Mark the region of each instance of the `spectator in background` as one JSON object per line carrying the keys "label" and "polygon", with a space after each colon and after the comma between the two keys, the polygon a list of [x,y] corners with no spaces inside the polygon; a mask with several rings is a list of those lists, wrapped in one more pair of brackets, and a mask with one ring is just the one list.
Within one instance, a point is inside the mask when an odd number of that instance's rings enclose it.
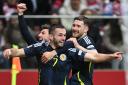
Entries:
{"label": "spectator in background", "polygon": [[12,2],[9,0],[5,1],[3,3],[3,9],[2,7],[3,11],[3,12],[6,18],[6,21],[10,21],[9,20],[12,14],[16,13],[16,6],[15,8],[16,3],[15,0],[12,1]]}
{"label": "spectator in background", "polygon": [[113,3],[113,15],[120,16],[121,15],[121,11],[120,0],[114,0]]}
{"label": "spectator in background", "polygon": [[61,24],[61,22],[60,18],[53,18],[55,17],[59,14],[58,13],[54,11],[52,11],[51,14],[52,18],[49,19],[49,23],[50,25],[57,24]]}
{"label": "spectator in background", "polygon": [[[71,16],[75,15],[73,16],[79,15],[82,10],[86,8],[86,5],[82,3],[82,0],[65,0],[63,6],[60,8],[59,13],[61,15],[71,15],[69,16],[73,15]],[[61,23],[68,29],[66,30],[71,30],[71,26],[73,21],[73,18],[61,18]]]}
{"label": "spectator in background", "polygon": [[10,21],[7,22],[6,35],[7,42],[11,44],[11,45],[14,44],[15,44],[21,47],[25,46],[24,42],[21,35],[19,31],[19,27],[18,20],[17,18],[11,18]]}
{"label": "spectator in background", "polygon": [[4,34],[4,25],[2,20],[0,20],[0,69],[8,69],[10,67],[9,62],[8,60],[3,57],[2,53],[4,49],[6,46],[5,47],[6,43],[6,42]]}
{"label": "spectator in background", "polygon": [[[26,4],[28,9],[26,10],[25,14],[32,15],[49,15],[49,14],[51,10],[51,6],[52,6],[50,1],[52,0],[20,0],[19,3],[25,3]],[[29,22],[28,24],[34,25],[32,24],[37,25],[41,25],[47,23],[48,23],[48,19],[47,19],[37,18],[39,19],[34,19],[34,21],[31,19],[26,20]]]}
{"label": "spectator in background", "polygon": [[[123,66],[124,70],[127,70],[128,68],[128,28],[127,24],[128,26],[127,22],[127,18],[126,20],[122,19],[120,21],[120,25],[122,33],[123,41],[123,49],[124,47],[123,51],[124,49],[123,53],[124,51],[123,58],[124,56],[123,62]],[[126,4],[127,6],[127,3]]]}
{"label": "spectator in background", "polygon": [[22,0],[18,2],[21,3],[25,3],[27,5],[28,11],[27,9],[26,14],[30,14],[31,15],[35,14],[40,15],[48,15],[51,9],[51,7],[50,0]]}
{"label": "spectator in background", "polygon": [[96,0],[87,0],[87,2],[86,2],[89,10],[90,8],[91,10],[99,12],[100,10],[100,5],[98,1]]}
{"label": "spectator in background", "polygon": [[[124,50],[123,45],[123,41],[122,34],[119,22],[119,20],[115,19],[111,19],[113,20],[110,20],[104,25],[103,30],[103,37],[102,35],[103,39],[103,42],[105,46],[106,48],[107,46],[107,50],[108,48],[111,52],[120,51],[124,52],[123,48]],[[112,68],[115,69],[119,69],[121,65],[121,63],[116,61],[113,61],[112,64]]]}
{"label": "spectator in background", "polygon": [[97,15],[97,12],[92,9],[86,8],[87,9],[83,9],[80,14],[83,15],[87,16],[86,15],[88,16],[89,15]]}
{"label": "spectator in background", "polygon": [[102,0],[101,5],[102,3],[102,7],[100,8],[102,8],[101,12],[103,12],[100,14],[104,15],[108,15],[112,16],[113,14],[113,3],[109,0]]}
{"label": "spectator in background", "polygon": [[[126,17],[122,17],[121,22],[121,28],[123,39],[124,55],[124,63],[123,61],[124,66],[124,70],[128,70],[128,18]],[[122,15],[121,13],[122,16],[127,16],[128,14],[128,8],[127,10],[128,6],[128,1],[126,0],[120,0],[121,4],[121,11]]]}
{"label": "spectator in background", "polygon": [[52,5],[52,10],[54,13],[58,13],[59,8],[64,4],[62,3],[66,0],[54,0],[53,4]]}
{"label": "spectator in background", "polygon": [[117,16],[121,14],[120,5],[120,0],[96,0],[98,5],[97,7],[99,7],[99,13],[98,14],[105,15],[114,16],[112,15],[117,15]]}
{"label": "spectator in background", "polygon": [[119,23],[119,20],[115,19],[110,20],[112,19],[110,19],[104,26],[103,28],[104,32],[103,37],[105,45],[112,51],[122,50],[123,52],[122,47],[122,43],[123,45],[122,39],[122,35]]}

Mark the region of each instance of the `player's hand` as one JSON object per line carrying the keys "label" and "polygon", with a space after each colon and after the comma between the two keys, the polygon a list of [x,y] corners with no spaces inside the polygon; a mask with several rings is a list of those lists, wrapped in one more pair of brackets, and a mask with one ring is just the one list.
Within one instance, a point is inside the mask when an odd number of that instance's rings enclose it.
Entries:
{"label": "player's hand", "polygon": [[115,58],[116,59],[120,61],[122,60],[122,54],[124,53],[120,52],[117,52],[113,53],[113,54]]}
{"label": "player's hand", "polygon": [[70,38],[66,41],[72,41],[75,47],[77,48],[79,45],[79,43],[78,43],[76,38]]}
{"label": "player's hand", "polygon": [[9,49],[7,49],[3,51],[3,57],[9,59],[9,58],[11,54],[11,50]]}
{"label": "player's hand", "polygon": [[18,4],[17,5],[17,9],[18,13],[22,13],[27,10],[26,4],[22,3]]}
{"label": "player's hand", "polygon": [[41,58],[41,61],[44,63],[46,63],[51,60],[54,56],[55,55],[51,52],[53,51],[49,52],[44,52]]}

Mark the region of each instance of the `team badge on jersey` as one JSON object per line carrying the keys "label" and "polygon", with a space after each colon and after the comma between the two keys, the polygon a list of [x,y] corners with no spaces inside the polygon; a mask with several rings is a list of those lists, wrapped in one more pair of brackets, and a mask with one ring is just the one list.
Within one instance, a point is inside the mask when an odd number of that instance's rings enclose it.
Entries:
{"label": "team badge on jersey", "polygon": [[61,53],[60,58],[61,61],[65,61],[67,58],[68,57],[64,54],[62,54]]}

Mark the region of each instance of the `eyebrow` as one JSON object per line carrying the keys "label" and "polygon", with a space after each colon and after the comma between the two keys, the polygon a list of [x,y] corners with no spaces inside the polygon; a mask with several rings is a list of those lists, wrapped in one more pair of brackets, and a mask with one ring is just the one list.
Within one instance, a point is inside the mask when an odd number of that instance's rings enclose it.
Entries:
{"label": "eyebrow", "polygon": [[61,34],[65,34],[63,33],[58,33]]}

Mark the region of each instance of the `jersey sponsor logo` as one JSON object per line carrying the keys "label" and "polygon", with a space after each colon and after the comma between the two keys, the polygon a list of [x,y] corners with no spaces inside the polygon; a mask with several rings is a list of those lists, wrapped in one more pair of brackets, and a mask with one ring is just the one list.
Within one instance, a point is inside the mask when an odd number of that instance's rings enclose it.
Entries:
{"label": "jersey sponsor logo", "polygon": [[67,60],[67,56],[65,54],[61,54],[60,57],[61,62],[62,61],[66,61]]}

